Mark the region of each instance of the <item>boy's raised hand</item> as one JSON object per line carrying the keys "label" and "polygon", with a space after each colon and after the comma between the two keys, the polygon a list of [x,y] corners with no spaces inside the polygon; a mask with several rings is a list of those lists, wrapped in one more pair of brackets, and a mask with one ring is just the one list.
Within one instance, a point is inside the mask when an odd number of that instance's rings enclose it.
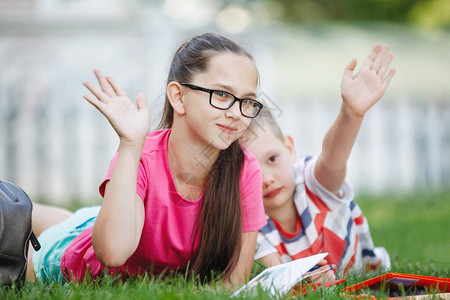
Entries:
{"label": "boy's raised hand", "polygon": [[129,142],[142,142],[145,138],[150,130],[151,120],[150,115],[145,97],[143,93],[139,93],[137,97],[137,107],[133,104],[124,91],[111,77],[106,77],[98,70],[93,70],[96,76],[100,85],[101,89],[86,81],[82,84],[97,98],[87,95],[82,96],[100,111],[108,120],[118,135],[120,139]]}
{"label": "boy's raised hand", "polygon": [[348,108],[358,117],[363,117],[366,112],[382,97],[391,80],[395,73],[395,69],[391,69],[387,72],[394,55],[387,53],[389,46],[376,44],[357,74],[353,75],[357,62],[355,58],[350,62],[345,69],[341,86],[341,93],[343,100],[343,104]]}

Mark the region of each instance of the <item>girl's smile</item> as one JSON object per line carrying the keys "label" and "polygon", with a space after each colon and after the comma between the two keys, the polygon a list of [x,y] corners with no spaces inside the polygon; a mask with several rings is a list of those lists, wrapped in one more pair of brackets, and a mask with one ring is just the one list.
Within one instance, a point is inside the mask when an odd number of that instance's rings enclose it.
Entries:
{"label": "girl's smile", "polygon": [[217,124],[217,125],[221,131],[229,135],[231,135],[235,133],[236,133],[237,129],[237,128],[221,124]]}

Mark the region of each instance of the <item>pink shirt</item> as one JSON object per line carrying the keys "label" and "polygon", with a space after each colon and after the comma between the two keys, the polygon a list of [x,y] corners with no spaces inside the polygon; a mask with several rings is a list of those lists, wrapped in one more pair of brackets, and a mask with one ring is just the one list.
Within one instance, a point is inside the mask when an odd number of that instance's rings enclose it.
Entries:
{"label": "pink shirt", "polygon": [[[202,197],[193,201],[184,198],[177,192],[169,166],[167,158],[167,149],[168,139],[171,129],[152,132],[147,136],[140,162],[137,181],[137,192],[144,201],[145,213],[145,220],[141,239],[137,249],[122,267],[109,269],[110,274],[119,273],[125,277],[129,274],[140,274],[151,269],[155,272],[160,272],[165,269],[184,269],[191,257],[192,239],[192,234],[199,211]],[[245,159],[241,174],[240,184],[243,232],[257,231],[266,224],[266,220],[262,200],[262,176],[257,160],[248,150],[244,148]],[[91,243],[92,226],[75,238],[65,251],[61,260],[61,270],[67,279],[77,280],[83,278],[88,267],[90,273],[94,276],[100,275],[104,268],[97,259]],[[110,165],[107,176],[99,188],[103,197],[106,183],[110,178],[118,155],[117,152]],[[204,153],[199,155],[199,163],[208,156]],[[195,250],[199,240],[197,236],[196,241]]]}

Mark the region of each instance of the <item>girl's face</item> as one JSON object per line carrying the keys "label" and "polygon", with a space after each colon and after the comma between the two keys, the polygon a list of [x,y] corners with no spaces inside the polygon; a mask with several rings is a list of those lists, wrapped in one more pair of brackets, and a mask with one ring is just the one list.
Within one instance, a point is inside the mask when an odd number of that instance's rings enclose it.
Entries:
{"label": "girl's face", "polygon": [[[183,97],[185,110],[186,126],[189,127],[191,133],[204,143],[218,149],[222,150],[228,148],[230,144],[239,138],[247,128],[251,122],[251,118],[246,117],[241,114],[239,106],[239,100],[235,102],[232,107],[227,110],[221,110],[214,107],[209,103],[210,94],[204,91],[194,90],[183,85]],[[229,52],[214,54],[209,61],[207,70],[194,75],[192,81],[188,83],[194,85],[204,88],[215,90],[220,90],[228,92],[239,98],[247,98],[256,99],[257,79],[257,71],[252,61],[245,56],[236,54]]]}
{"label": "girl's face", "polygon": [[263,201],[266,213],[270,216],[271,212],[289,204],[292,200],[295,189],[295,176],[292,164],[296,161],[295,148],[291,137],[285,137],[284,142],[274,135],[268,125],[263,128],[258,128],[254,130],[255,138],[248,142],[246,146],[258,160],[263,176]]}

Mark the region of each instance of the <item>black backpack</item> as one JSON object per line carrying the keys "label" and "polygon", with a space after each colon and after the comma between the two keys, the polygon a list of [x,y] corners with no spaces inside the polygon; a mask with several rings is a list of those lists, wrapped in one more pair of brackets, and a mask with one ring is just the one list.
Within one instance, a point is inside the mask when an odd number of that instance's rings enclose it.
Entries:
{"label": "black backpack", "polygon": [[27,266],[28,246],[30,240],[33,247],[36,251],[40,249],[40,245],[32,230],[31,218],[32,216],[32,204],[28,196],[22,189],[11,183],[0,179],[0,284],[7,285],[11,285],[13,282],[19,285],[24,282],[26,273]]}

